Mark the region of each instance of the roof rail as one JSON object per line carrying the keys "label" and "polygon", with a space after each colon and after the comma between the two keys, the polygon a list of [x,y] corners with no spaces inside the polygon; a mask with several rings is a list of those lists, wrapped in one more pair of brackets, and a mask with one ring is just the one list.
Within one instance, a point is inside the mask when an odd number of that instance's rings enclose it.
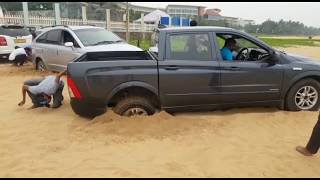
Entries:
{"label": "roof rail", "polygon": [[62,26],[68,28],[70,26],[64,25],[54,25],[57,26]]}
{"label": "roof rail", "polygon": [[41,26],[41,28],[53,27],[62,26],[68,28],[68,26],[66,25],[53,25],[49,26]]}

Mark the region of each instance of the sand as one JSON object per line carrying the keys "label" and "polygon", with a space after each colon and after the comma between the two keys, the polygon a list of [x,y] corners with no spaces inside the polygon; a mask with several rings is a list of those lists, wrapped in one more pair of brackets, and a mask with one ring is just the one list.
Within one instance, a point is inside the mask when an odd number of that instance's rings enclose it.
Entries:
{"label": "sand", "polygon": [[[74,114],[69,104],[69,99],[67,88],[64,89],[65,102],[60,109],[41,108],[30,110],[26,109],[32,105],[28,98],[24,107],[18,107],[17,104],[20,100],[20,87],[23,81],[46,74],[33,71],[31,64],[19,69],[3,63],[0,68],[0,177],[320,177],[320,156],[304,157],[295,151],[296,146],[306,144],[316,120],[318,112],[291,112],[281,111],[275,108],[245,108],[222,111],[183,113],[176,113],[172,115],[165,112],[161,112],[150,117],[128,118],[118,116],[111,111],[92,120],[85,119]],[[302,54],[312,52],[320,59],[320,48],[313,47],[307,48],[287,49]]]}

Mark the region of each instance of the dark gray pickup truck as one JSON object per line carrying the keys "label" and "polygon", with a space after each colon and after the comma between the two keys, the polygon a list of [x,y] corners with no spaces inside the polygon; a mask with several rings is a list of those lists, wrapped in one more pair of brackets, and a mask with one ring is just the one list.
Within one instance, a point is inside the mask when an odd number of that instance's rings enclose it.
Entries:
{"label": "dark gray pickup truck", "polygon": [[[181,27],[177,28],[166,28],[158,30],[157,39],[157,47],[150,51],[137,51],[89,52],[83,55],[68,65],[67,79],[72,108],[77,115],[92,117],[104,113],[107,107],[112,107],[115,112],[121,115],[150,115],[161,109],[169,111],[184,110],[204,110],[244,106],[275,106],[289,111],[308,110],[318,110],[320,103],[319,99],[320,87],[320,64],[303,57],[292,55],[276,50],[254,37],[243,32],[228,28],[212,27]],[[220,51],[224,46],[225,40],[230,38],[236,40],[236,49],[233,53],[233,60],[229,61],[223,60]]]}

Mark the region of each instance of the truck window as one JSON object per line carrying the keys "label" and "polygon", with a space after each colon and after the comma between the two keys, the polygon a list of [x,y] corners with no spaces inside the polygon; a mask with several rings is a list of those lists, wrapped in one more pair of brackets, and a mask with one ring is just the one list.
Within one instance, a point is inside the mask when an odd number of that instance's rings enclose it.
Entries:
{"label": "truck window", "polygon": [[210,59],[211,46],[209,40],[209,35],[204,33],[202,34],[188,34],[170,35],[169,38],[169,50],[170,52],[168,54],[167,59],[180,60],[210,60],[211,58]]}

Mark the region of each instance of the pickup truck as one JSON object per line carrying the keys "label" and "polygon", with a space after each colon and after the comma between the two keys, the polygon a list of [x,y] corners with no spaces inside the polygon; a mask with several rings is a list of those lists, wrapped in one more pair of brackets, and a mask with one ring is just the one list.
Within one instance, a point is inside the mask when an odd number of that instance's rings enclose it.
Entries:
{"label": "pickup truck", "polygon": [[[157,35],[157,47],[149,48],[153,51],[122,51],[88,52],[67,65],[67,79],[71,105],[74,112],[80,116],[93,117],[105,112],[108,107],[112,107],[117,114],[128,116],[137,115],[150,115],[160,110],[174,111],[199,110],[206,110],[235,107],[252,106],[274,106],[280,109],[292,111],[307,110],[311,111],[318,110],[320,105],[319,97],[320,89],[320,64],[305,57],[285,53],[274,49],[255,37],[241,31],[229,28],[215,27],[176,27],[160,29]],[[232,38],[236,43],[231,61],[224,60],[220,52],[225,45],[225,40]]]}

